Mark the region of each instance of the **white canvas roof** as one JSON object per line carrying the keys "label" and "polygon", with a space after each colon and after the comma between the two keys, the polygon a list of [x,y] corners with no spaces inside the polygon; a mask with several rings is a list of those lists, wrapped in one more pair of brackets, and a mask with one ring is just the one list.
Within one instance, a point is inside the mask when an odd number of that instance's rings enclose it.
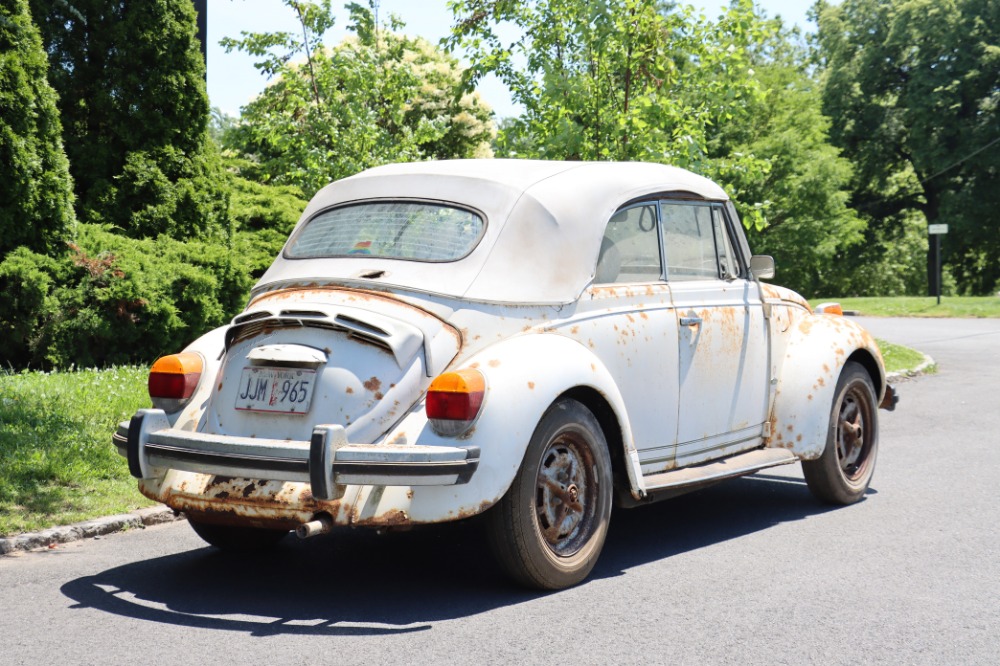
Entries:
{"label": "white canvas roof", "polygon": [[[495,159],[436,161],[380,166],[330,184],[314,196],[301,217],[297,229],[318,212],[344,203],[383,199],[414,199],[456,203],[483,213],[487,230],[477,247],[466,258],[444,264],[362,256],[313,259],[289,259],[279,256],[257,285],[258,290],[276,282],[373,283],[480,301],[512,303],[567,303],[575,300],[591,281],[606,224],[615,211],[630,200],[662,192],[688,192],[709,200],[727,200],[725,192],[710,180],[675,167],[647,163],[567,162]],[[378,280],[364,280],[359,276],[375,271],[385,271]]]}

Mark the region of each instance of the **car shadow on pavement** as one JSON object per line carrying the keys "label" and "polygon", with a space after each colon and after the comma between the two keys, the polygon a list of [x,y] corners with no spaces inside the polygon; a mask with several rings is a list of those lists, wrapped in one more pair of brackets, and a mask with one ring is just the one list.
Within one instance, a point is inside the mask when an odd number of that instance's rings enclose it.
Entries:
{"label": "car shadow on pavement", "polygon": [[[226,555],[207,547],[132,563],[65,583],[60,590],[81,608],[91,608],[118,615],[172,625],[245,632],[252,636],[293,635],[366,635],[402,633],[429,630],[434,622],[469,616],[542,597],[548,593],[519,589],[508,582],[491,559],[479,520],[382,535],[366,530],[342,530],[306,541],[290,537],[266,553]],[[813,500],[801,479],[760,475],[730,481],[695,493],[637,509],[615,511],[605,548],[590,580],[626,575],[629,569],[830,510]],[[574,594],[573,589],[549,594]]]}

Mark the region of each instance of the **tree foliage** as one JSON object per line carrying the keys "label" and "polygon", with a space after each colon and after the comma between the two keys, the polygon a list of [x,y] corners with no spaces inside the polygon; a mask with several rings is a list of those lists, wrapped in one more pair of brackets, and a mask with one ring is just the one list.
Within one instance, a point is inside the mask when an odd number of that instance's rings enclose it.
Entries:
{"label": "tree foliage", "polygon": [[39,34],[30,17],[27,0],[15,0],[0,7],[0,162],[3,166],[3,176],[0,180],[0,257],[21,245],[42,254],[61,251],[61,242],[68,236],[75,221],[71,180],[61,138],[61,126],[56,103],[56,96],[47,79],[48,64]]}
{"label": "tree foliage", "polygon": [[833,289],[853,287],[853,270],[847,268],[844,259],[860,250],[866,225],[848,205],[853,171],[850,164],[829,141],[830,120],[821,113],[821,88],[809,72],[809,54],[795,32],[786,30],[774,21],[774,30],[752,50],[755,76],[765,94],[749,106],[745,121],[722,124],[715,133],[713,152],[754,154],[768,160],[769,168],[762,179],[744,182],[743,187],[750,200],[767,202],[767,226],[758,233],[751,232],[751,243],[757,253],[774,255],[780,274],[780,282],[808,295],[842,293]]}
{"label": "tree foliage", "polygon": [[952,226],[944,241],[946,256],[961,290],[987,294],[1000,281],[1000,226],[993,221],[1000,202],[1000,4],[992,0],[845,0],[837,5],[821,1],[816,8],[818,19],[818,51],[825,74],[824,110],[834,120],[832,139],[856,165],[855,206],[870,219],[876,241],[887,247],[902,238],[914,211],[931,223],[945,222]]}
{"label": "tree foliage", "polygon": [[[752,71],[750,46],[762,39],[768,27],[755,16],[750,0],[736,1],[716,23],[696,17],[691,8],[647,0],[538,0],[530,3],[505,0],[457,0],[449,3],[457,19],[450,44],[468,49],[473,64],[467,78],[469,84],[493,72],[510,88],[513,100],[525,108],[520,117],[506,124],[498,142],[500,154],[548,159],[639,160],[675,164],[726,182],[744,204],[745,222],[758,227],[764,226],[763,202],[742,200],[740,183],[762,178],[769,167],[768,161],[750,153],[711,154],[711,136],[721,124],[746,121],[748,111],[763,93]],[[504,25],[515,25],[519,32],[513,41],[503,39]]]}
{"label": "tree foliage", "polygon": [[487,156],[493,133],[490,110],[476,94],[460,94],[461,70],[457,62],[425,40],[395,33],[404,26],[394,17],[387,26],[377,24],[372,6],[349,4],[352,35],[333,48],[322,46],[323,34],[335,23],[328,0],[318,4],[284,0],[299,18],[304,33],[243,33],[241,38],[223,40],[227,49],[238,49],[260,58],[255,67],[273,80],[265,91],[243,108],[240,124],[225,135],[225,144],[249,158],[257,166],[247,173],[263,183],[295,185],[309,196],[327,183],[378,164],[419,159]]}
{"label": "tree foliage", "polygon": [[125,0],[29,0],[49,57],[51,83],[58,93],[65,145],[75,183],[79,218],[86,222],[106,224],[139,238],[164,233],[179,237],[191,237],[224,225],[225,209],[224,193],[219,188],[219,160],[207,138],[208,103],[204,80],[205,69],[195,37],[195,13],[190,0],[158,0],[131,3]]}

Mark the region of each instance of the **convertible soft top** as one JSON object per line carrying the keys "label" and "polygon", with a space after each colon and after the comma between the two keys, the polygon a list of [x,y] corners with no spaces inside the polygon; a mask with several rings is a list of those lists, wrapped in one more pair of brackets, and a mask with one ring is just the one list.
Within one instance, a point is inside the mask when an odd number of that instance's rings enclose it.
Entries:
{"label": "convertible soft top", "polygon": [[573,302],[592,279],[605,225],[615,211],[629,201],[656,193],[687,193],[707,200],[726,201],[726,193],[710,180],[679,168],[651,163],[568,162],[495,159],[436,161],[385,165],[330,184],[314,196],[301,217],[296,230],[320,212],[342,204],[378,200],[419,200],[452,203],[478,211],[486,221],[485,235],[473,251],[459,261],[439,263],[365,257],[290,259],[280,255],[255,288],[256,292],[283,282],[372,283],[371,274],[382,285],[483,302],[553,304]]}

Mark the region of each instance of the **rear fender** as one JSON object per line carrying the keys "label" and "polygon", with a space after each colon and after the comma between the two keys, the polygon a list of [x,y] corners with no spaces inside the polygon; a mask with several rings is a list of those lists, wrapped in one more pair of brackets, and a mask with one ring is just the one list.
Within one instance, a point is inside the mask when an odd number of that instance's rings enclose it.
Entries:
{"label": "rear fender", "polygon": [[471,430],[458,438],[445,438],[434,433],[427,423],[422,399],[395,429],[389,432],[384,442],[476,447],[479,451],[479,466],[469,482],[463,485],[439,486],[363,488],[356,503],[354,524],[379,524],[385,514],[402,511],[408,522],[419,523],[461,518],[483,512],[502,498],[518,472],[531,437],[546,410],[562,395],[571,389],[586,387],[595,390],[606,400],[620,425],[630,481],[636,488],[633,467],[638,468],[638,461],[623,400],[610,373],[588,349],[578,342],[557,333],[529,333],[505,340],[448,369],[477,368],[486,377],[486,393],[481,411]]}
{"label": "rear fender", "polygon": [[771,428],[765,444],[769,447],[787,448],[803,459],[815,459],[821,456],[825,448],[830,426],[830,415],[839,377],[844,365],[850,360],[858,361],[869,371],[877,396],[877,404],[881,402],[886,384],[882,357],[874,338],[859,325],[841,316],[805,313],[800,317],[795,317],[788,331],[784,357],[778,360],[777,383],[770,419]]}
{"label": "rear fender", "polygon": [[212,386],[217,377],[225,347],[225,335],[228,325],[213,330],[203,335],[186,347],[183,351],[197,353],[201,356],[203,363],[203,371],[198,385],[191,399],[182,409],[166,415],[171,426],[181,430],[195,431],[204,412],[212,392]]}

